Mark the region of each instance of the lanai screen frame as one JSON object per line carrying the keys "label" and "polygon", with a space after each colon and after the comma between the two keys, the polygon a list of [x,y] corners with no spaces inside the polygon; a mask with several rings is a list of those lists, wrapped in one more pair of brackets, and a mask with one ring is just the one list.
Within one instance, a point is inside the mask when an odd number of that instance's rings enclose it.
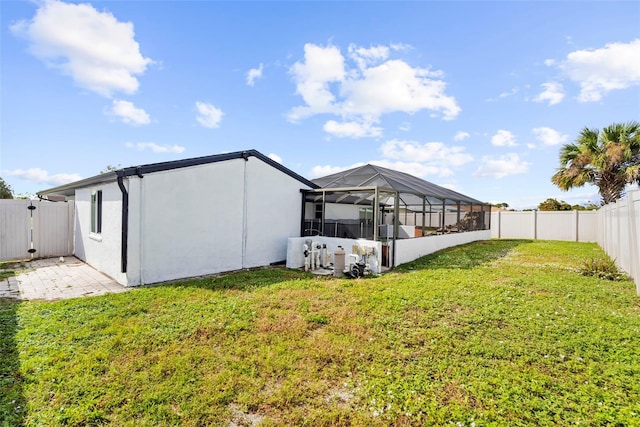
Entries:
{"label": "lanai screen frame", "polygon": [[[463,232],[485,230],[489,230],[491,223],[491,204],[474,202],[430,195],[415,191],[405,190],[398,190],[383,186],[354,186],[349,187],[322,188],[306,190],[301,190],[302,196],[302,203],[300,235],[305,237],[306,207],[307,203],[322,204],[319,235],[325,235],[325,228],[326,220],[325,216],[327,203],[346,204],[369,206],[378,206],[373,211],[373,241],[381,241],[379,230],[381,215],[387,208],[393,212],[392,258],[391,267],[395,266],[396,250],[396,241],[399,237],[401,201],[406,210],[410,210],[421,213],[422,218],[421,233],[420,237],[426,237],[426,214],[429,214],[429,228],[431,228],[431,213],[442,212],[439,226],[440,234],[454,232],[453,227],[447,231],[446,220],[447,207],[455,206],[457,214],[455,232]],[[461,219],[461,212],[470,213],[479,212],[482,219],[481,226],[467,230],[460,230]],[[422,203],[411,203],[408,198],[416,198]],[[394,199],[392,206],[388,203],[390,199]],[[469,210],[463,209],[463,206],[467,206]],[[417,206],[421,209],[410,209]],[[433,206],[438,207],[434,212]]]}

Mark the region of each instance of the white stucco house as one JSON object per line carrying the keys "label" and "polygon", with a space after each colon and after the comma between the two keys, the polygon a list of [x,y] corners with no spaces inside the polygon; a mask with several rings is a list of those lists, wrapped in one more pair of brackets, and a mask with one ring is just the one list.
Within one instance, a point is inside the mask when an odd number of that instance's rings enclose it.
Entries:
{"label": "white stucco house", "polygon": [[319,187],[255,150],[237,152],[124,168],[39,192],[38,196],[45,198],[75,200],[74,255],[126,286],[135,286],[267,265],[286,260],[288,238],[300,236],[302,208],[301,191]]}

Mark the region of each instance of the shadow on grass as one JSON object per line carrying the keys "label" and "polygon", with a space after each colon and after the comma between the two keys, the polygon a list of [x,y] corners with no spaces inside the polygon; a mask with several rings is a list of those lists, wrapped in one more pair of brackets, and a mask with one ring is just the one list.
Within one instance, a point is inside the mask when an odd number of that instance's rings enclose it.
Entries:
{"label": "shadow on grass", "polygon": [[20,303],[16,300],[0,298],[0,426],[23,426],[26,413],[26,400],[23,393],[23,379],[20,372],[20,361],[16,338],[18,327],[18,310]]}
{"label": "shadow on grass", "polygon": [[405,272],[424,269],[434,269],[438,268],[451,269],[471,269],[494,261],[505,256],[517,246],[533,242],[532,240],[520,239],[495,239],[493,240],[478,241],[445,249],[425,256],[411,262],[403,264],[395,268],[394,271],[399,272]]}
{"label": "shadow on grass", "polygon": [[219,275],[199,278],[188,279],[160,284],[157,286],[190,287],[194,287],[215,290],[231,289],[235,290],[248,291],[282,282],[294,280],[307,279],[314,277],[310,273],[306,273],[298,270],[287,269],[283,267],[268,267],[224,273]]}

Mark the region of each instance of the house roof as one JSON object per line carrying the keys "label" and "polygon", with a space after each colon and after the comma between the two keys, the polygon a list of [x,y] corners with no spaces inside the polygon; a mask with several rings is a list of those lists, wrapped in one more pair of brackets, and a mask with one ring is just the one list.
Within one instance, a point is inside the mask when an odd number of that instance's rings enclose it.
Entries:
{"label": "house roof", "polygon": [[88,178],[38,192],[38,196],[61,195],[70,196],[74,194],[76,189],[82,188],[104,183],[116,181],[118,176],[124,177],[136,175],[141,176],[151,173],[213,163],[230,160],[243,158],[246,160],[250,157],[255,157],[295,179],[299,181],[303,184],[312,188],[318,188],[317,184],[310,181],[287,168],[256,150],[252,149],[248,150],[193,158],[128,167],[104,173]]}
{"label": "house roof", "polygon": [[476,204],[483,204],[483,202],[452,190],[437,185],[406,173],[370,164],[311,180],[322,189],[339,188],[355,188],[378,187],[384,190],[390,190],[401,193],[400,197],[409,205],[422,204],[422,198],[417,196],[422,196],[434,203],[445,201],[460,202]]}

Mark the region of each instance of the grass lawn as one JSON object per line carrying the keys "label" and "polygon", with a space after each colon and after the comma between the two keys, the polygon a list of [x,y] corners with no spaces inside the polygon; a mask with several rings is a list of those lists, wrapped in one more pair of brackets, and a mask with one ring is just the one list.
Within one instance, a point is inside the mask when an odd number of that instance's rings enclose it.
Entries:
{"label": "grass lawn", "polygon": [[595,244],[515,240],[491,240],[449,249],[407,264],[384,276],[354,280],[314,277],[302,272],[280,269],[254,271],[133,290],[127,293],[55,302],[0,302],[0,425],[114,425],[240,426],[245,425],[450,425],[459,426],[576,425],[640,425],[640,300],[631,281],[610,281],[581,275],[577,269],[589,259],[607,257]]}

